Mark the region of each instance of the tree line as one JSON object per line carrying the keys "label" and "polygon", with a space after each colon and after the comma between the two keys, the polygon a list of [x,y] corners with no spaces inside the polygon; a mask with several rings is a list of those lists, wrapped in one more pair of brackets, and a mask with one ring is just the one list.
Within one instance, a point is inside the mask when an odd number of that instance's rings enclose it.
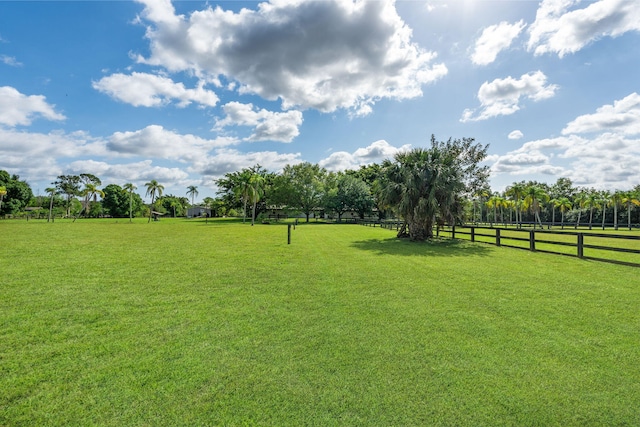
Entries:
{"label": "tree line", "polygon": [[226,174],[216,181],[218,189],[217,198],[207,197],[196,204],[197,186],[187,186],[184,197],[164,193],[164,186],[155,180],[145,183],[145,195],[151,198],[151,204],[144,203],[134,184],[128,183],[121,187],[115,184],[103,186],[101,180],[93,174],[60,175],[46,191],[47,197],[34,197],[27,182],[0,170],[0,215],[13,214],[36,208],[47,212],[48,221],[59,216],[74,217],[147,217],[150,222],[154,215],[186,216],[188,207],[202,206],[213,216],[242,216],[244,222],[267,221],[276,217],[302,214],[307,222],[312,217],[328,217],[340,222],[348,212],[350,217],[365,218],[398,218],[403,221],[398,236],[418,240],[431,239],[434,225],[468,223],[529,225],[588,226],[611,224],[617,229],[623,223],[629,228],[640,221],[640,185],[632,189],[611,192],[574,186],[569,178],[561,178],[553,185],[532,181],[515,182],[499,193],[488,186],[489,168],[480,165],[489,147],[475,143],[474,138],[452,139],[438,142],[432,135],[430,146],[399,153],[391,159],[342,172],[330,172],[316,164],[308,162],[285,166],[281,173],[271,172],[259,165]]}

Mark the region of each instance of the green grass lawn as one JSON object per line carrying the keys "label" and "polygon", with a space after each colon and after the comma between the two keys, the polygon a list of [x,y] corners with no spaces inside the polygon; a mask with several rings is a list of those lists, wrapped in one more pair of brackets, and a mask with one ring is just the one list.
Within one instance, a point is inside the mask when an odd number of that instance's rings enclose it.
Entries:
{"label": "green grass lawn", "polygon": [[287,228],[281,224],[251,226],[234,221],[166,220],[156,222],[117,220],[39,221],[0,221],[0,426],[316,425],[613,426],[640,425],[640,288],[639,269],[456,240],[419,244],[396,240],[392,231],[354,225],[300,224],[292,234],[292,244],[287,246]]}

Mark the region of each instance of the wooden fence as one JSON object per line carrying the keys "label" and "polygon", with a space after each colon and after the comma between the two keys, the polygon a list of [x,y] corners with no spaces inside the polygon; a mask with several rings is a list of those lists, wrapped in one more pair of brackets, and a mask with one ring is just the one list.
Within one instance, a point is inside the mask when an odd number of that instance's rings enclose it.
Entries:
{"label": "wooden fence", "polygon": [[[478,226],[451,226],[439,227],[435,233],[457,239],[527,250],[575,257],[585,259],[619,264],[636,267],[640,267],[640,236],[619,234],[567,231]],[[402,225],[402,221],[362,221],[361,224],[370,226],[398,230]]]}

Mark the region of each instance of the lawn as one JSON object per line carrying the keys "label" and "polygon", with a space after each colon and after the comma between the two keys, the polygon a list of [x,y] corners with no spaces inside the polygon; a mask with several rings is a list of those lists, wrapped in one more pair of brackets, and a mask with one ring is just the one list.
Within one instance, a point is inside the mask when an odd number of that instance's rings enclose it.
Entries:
{"label": "lawn", "polygon": [[300,224],[292,233],[291,245],[287,245],[287,228],[281,224],[251,226],[234,221],[164,220],[156,222],[117,220],[39,221],[0,221],[0,426],[312,425],[607,426],[640,424],[640,291],[639,269],[470,242],[452,241],[419,244],[396,240],[392,231],[354,225]]}

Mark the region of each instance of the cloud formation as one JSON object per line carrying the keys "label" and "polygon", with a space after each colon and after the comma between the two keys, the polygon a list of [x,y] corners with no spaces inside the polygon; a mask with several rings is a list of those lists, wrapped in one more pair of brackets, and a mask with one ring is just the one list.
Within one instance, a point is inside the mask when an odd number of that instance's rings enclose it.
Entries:
{"label": "cloud formation", "polygon": [[218,101],[218,97],[215,92],[205,89],[203,81],[194,89],[187,89],[183,83],[176,83],[169,78],[146,73],[135,72],[130,75],[118,73],[105,77],[92,83],[93,88],[110,96],[115,99],[135,106],[154,107],[163,106],[177,100],[177,107],[185,107],[194,102],[204,107],[214,107]]}
{"label": "cloud formation", "polygon": [[477,96],[481,104],[478,114],[476,110],[465,109],[461,120],[462,122],[483,120],[502,115],[510,115],[520,110],[520,103],[521,99],[529,99],[533,101],[538,101],[550,98],[554,96],[558,86],[553,84],[547,84],[547,76],[541,71],[534,72],[522,75],[519,79],[515,79],[510,76],[504,79],[496,79],[490,83],[486,82],[481,85]]}
{"label": "cloud formation", "polygon": [[207,155],[212,149],[236,144],[238,140],[231,138],[206,139],[190,134],[182,135],[158,125],[151,125],[137,131],[115,132],[108,140],[106,146],[109,151],[125,156],[134,156],[158,158],[177,160],[183,162],[192,162]]}
{"label": "cloud formation", "polygon": [[239,93],[256,94],[265,99],[282,101],[283,109],[312,108],[324,112],[347,109],[355,115],[366,115],[372,111],[372,105],[381,98],[398,99],[414,98],[422,95],[422,85],[436,81],[448,73],[446,65],[434,62],[437,54],[424,50],[412,41],[412,31],[399,16],[392,1],[305,1],[297,0],[259,3],[257,10],[243,9],[237,13],[217,7],[194,12],[187,16],[177,14],[169,1],[144,0],[145,8],[138,21],[148,23],[146,35],[150,42],[150,57],[137,56],[138,62],[164,67],[172,72],[187,71],[219,83],[221,78],[237,83]]}
{"label": "cloud formation", "polygon": [[329,157],[318,162],[318,165],[330,171],[341,171],[349,169],[356,169],[363,165],[369,164],[392,158],[397,152],[409,150],[411,146],[407,144],[400,147],[394,147],[384,140],[378,140],[366,147],[358,149],[352,153],[342,151],[334,152]]}
{"label": "cloud formation", "polygon": [[45,97],[41,95],[24,95],[14,88],[9,86],[0,87],[0,125],[5,125],[10,127],[14,127],[20,125],[26,126],[30,125],[35,118],[40,117],[48,120],[59,121],[67,119],[64,115],[55,111],[55,106],[47,103]]}
{"label": "cloud formation", "polygon": [[605,105],[597,109],[596,113],[583,115],[578,117],[567,125],[562,131],[563,135],[576,133],[578,134],[598,132],[614,132],[629,135],[640,135],[640,96],[635,92],[622,99],[614,101],[614,105]]}
{"label": "cloud formation", "polygon": [[520,139],[525,135],[519,130],[515,130],[511,132],[510,132],[508,136],[508,139],[512,140],[516,140]]}
{"label": "cloud formation", "polygon": [[21,63],[14,57],[9,56],[5,55],[0,55],[0,62],[1,62],[7,65],[15,67],[19,67],[23,65],[22,63]]}
{"label": "cloud formation", "polygon": [[529,51],[533,51],[537,55],[548,53],[556,53],[561,59],[565,54],[575,53],[587,45],[603,37],[616,37],[630,31],[640,31],[640,3],[633,0],[601,0],[593,2],[588,2],[585,8],[569,10],[581,2],[578,0],[544,0],[538,9],[535,22],[529,26],[530,37],[527,46]]}
{"label": "cloud formation", "polygon": [[231,102],[224,105],[223,109],[226,115],[223,119],[217,120],[214,130],[221,130],[226,127],[231,126],[246,126],[253,127],[253,133],[245,140],[250,141],[276,141],[288,143],[293,141],[293,139],[299,135],[299,127],[303,121],[303,117],[302,113],[296,110],[292,110],[280,113],[269,111],[265,109],[255,109],[253,104],[245,104],[237,102]]}
{"label": "cloud formation", "polygon": [[487,65],[493,63],[500,52],[510,47],[514,39],[517,38],[526,25],[522,19],[518,22],[513,24],[504,21],[496,25],[490,26],[484,29],[481,35],[476,42],[471,57],[472,62],[477,65]]}
{"label": "cloud formation", "polygon": [[526,142],[520,148],[497,157],[491,170],[496,174],[504,173],[530,177],[535,174],[544,174],[569,177],[577,185],[606,189],[628,189],[637,185],[637,178],[640,174],[640,97],[637,93],[633,93],[622,99],[614,101],[613,105],[605,105],[597,109],[595,113],[580,116],[568,123],[562,132],[563,136]]}

